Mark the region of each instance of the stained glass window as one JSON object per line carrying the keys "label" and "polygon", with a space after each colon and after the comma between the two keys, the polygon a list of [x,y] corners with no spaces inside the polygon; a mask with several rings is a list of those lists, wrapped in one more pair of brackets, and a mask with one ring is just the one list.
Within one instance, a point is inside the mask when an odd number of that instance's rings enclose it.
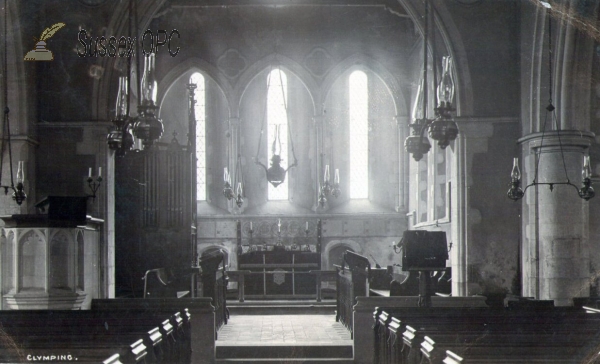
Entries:
{"label": "stained glass window", "polygon": [[205,80],[202,74],[195,72],[190,78],[190,83],[196,84],[196,88],[194,93],[196,102],[194,110],[196,121],[196,158],[197,162],[196,166],[197,184],[197,200],[202,201],[206,201],[206,138],[205,117],[206,113],[205,108]]}
{"label": "stained glass window", "polygon": [[351,73],[349,80],[349,132],[350,136],[349,140],[350,152],[350,187],[349,185],[350,198],[355,199],[363,199],[368,198],[369,169],[368,122],[368,84],[367,75],[361,71],[355,71]]}
{"label": "stained glass window", "polygon": [[[273,69],[269,74],[267,78],[268,85],[267,104],[268,163],[270,168],[271,159],[274,154],[278,154],[281,158],[281,168],[286,169],[289,164],[288,157],[288,119],[286,110],[287,96],[287,78],[285,73],[279,69]],[[285,181],[276,187],[269,183],[268,186],[268,200],[288,200],[288,174]],[[273,145],[275,148],[275,153],[273,153]]]}

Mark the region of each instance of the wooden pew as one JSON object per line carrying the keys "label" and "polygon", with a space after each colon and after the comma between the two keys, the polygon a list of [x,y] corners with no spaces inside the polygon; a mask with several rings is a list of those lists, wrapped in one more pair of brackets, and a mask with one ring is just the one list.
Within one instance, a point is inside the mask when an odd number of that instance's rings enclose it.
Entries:
{"label": "wooden pew", "polygon": [[184,323],[183,328],[186,333],[188,349],[189,362],[194,363],[212,363],[216,360],[214,358],[216,333],[215,326],[215,311],[212,305],[212,298],[208,297],[200,297],[196,298],[183,298],[131,299],[105,299],[92,301],[92,311],[121,311],[125,314],[130,311],[159,312],[181,312]]}
{"label": "wooden pew", "polygon": [[212,304],[215,309],[215,335],[221,326],[226,324],[229,317],[229,312],[226,305],[226,295],[228,280],[225,269],[224,256],[224,252],[220,250],[203,256],[199,260],[199,265],[201,269],[199,276],[203,289],[202,296],[212,298]]}
{"label": "wooden pew", "polygon": [[[366,328],[374,326],[374,321],[373,314],[379,307],[394,308],[401,308],[411,310],[418,309],[418,296],[377,297],[366,297],[356,296],[357,303],[353,308],[353,322],[357,327]],[[374,330],[363,329],[357,330],[354,334],[354,359],[356,363],[373,363],[375,359],[375,345],[376,339]],[[461,307],[468,308],[489,308],[485,303],[486,297],[482,296],[464,297],[441,297],[433,296],[432,303],[434,309],[441,308],[457,308]]]}
{"label": "wooden pew", "polygon": [[[347,250],[343,255],[343,261],[342,266],[338,273],[337,279],[336,302],[337,307],[336,316],[336,321],[340,322],[347,327],[353,338],[353,308],[356,303],[356,296],[369,296],[368,281],[370,275],[371,267],[367,258],[363,256]],[[346,265],[348,268],[346,271]]]}
{"label": "wooden pew", "polygon": [[99,362],[118,353],[122,362],[135,363],[142,361],[149,362],[164,362],[173,358],[165,354],[165,343],[161,329],[162,323],[154,318],[142,318],[125,320],[113,317],[109,314],[102,316],[89,311],[5,311],[0,314],[0,321],[5,334],[10,337],[21,350],[23,355],[9,351],[5,345],[0,350],[0,357],[9,362],[21,362],[24,354],[26,361],[40,361],[44,360],[59,361],[68,358],[64,361]]}
{"label": "wooden pew", "polygon": [[[555,355],[566,359],[582,349],[580,344],[599,333],[600,320],[585,314],[583,310],[577,310],[566,308],[555,308],[550,310],[500,310],[496,309],[482,310],[450,310],[438,309],[433,311],[423,310],[397,310],[392,316],[397,315],[404,326],[402,336],[402,361],[411,363],[420,362],[422,353],[424,362],[440,363],[444,360],[457,360],[448,356],[444,359],[445,350],[455,348],[454,353],[462,357],[460,348],[467,345],[470,349],[495,345],[504,350],[509,358],[523,356],[529,348],[530,354],[527,358],[544,355],[547,350],[541,349],[537,352],[531,353],[531,348],[536,346],[554,348],[561,345],[563,349],[555,351]],[[388,338],[398,334],[399,327],[388,324]],[[389,352],[378,357],[388,358],[398,353]],[[471,352],[471,357],[480,352],[485,353],[486,348],[476,352]]]}

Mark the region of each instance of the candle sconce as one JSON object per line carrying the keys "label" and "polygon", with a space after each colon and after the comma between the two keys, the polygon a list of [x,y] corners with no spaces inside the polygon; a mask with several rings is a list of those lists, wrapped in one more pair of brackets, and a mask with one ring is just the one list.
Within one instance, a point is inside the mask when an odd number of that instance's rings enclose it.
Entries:
{"label": "candle sconce", "polygon": [[341,194],[339,169],[335,169],[334,175],[334,179],[333,183],[334,184],[330,183],[330,178],[329,165],[325,165],[325,170],[323,182],[320,188],[320,192],[318,198],[318,202],[321,207],[324,207],[328,196],[331,195],[337,199]]}
{"label": "candle sconce", "polygon": [[87,180],[88,186],[91,190],[92,194],[88,196],[94,199],[96,198],[96,193],[98,190],[103,179],[102,178],[101,174],[102,168],[100,167],[99,166],[98,175],[95,179],[92,175],[92,168],[89,168],[89,171]]}
{"label": "candle sconce", "polygon": [[278,228],[277,233],[277,246],[281,246],[283,245],[281,235],[281,219],[278,219],[278,225],[277,223]]}

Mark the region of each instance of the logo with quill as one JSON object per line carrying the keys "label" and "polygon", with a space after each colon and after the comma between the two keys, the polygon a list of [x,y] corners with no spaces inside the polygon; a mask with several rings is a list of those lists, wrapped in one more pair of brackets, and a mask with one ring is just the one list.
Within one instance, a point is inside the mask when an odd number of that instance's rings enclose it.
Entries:
{"label": "logo with quill", "polygon": [[60,29],[65,26],[65,23],[56,23],[43,31],[39,39],[36,44],[35,48],[27,53],[24,58],[24,61],[52,61],[54,58],[52,52],[46,48],[46,41],[54,35]]}

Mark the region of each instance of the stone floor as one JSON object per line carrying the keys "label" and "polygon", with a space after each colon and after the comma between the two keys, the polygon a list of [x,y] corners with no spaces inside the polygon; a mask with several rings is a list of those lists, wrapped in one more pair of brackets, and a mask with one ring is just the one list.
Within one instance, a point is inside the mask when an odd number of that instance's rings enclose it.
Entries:
{"label": "stone floor", "polygon": [[218,332],[217,346],[237,346],[241,345],[272,346],[283,345],[308,346],[353,345],[348,329],[335,320],[335,315],[309,314],[301,315],[232,315],[227,323]]}

